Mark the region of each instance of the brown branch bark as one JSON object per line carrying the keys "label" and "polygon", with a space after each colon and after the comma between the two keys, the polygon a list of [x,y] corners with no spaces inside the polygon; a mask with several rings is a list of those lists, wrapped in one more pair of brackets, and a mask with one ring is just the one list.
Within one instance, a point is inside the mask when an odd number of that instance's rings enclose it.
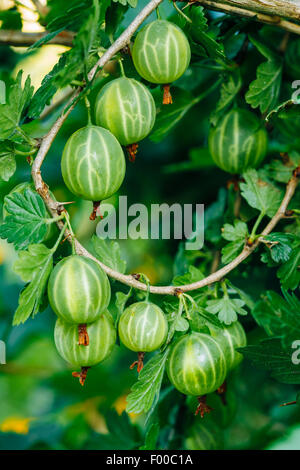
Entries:
{"label": "brown branch bark", "polygon": [[[51,214],[55,217],[64,209],[59,202],[57,202],[51,198],[47,185],[43,181],[41,173],[41,167],[48,151],[52,143],[64,122],[74,107],[81,89],[80,88],[75,91],[66,107],[49,132],[42,140],[38,153],[32,166],[32,177],[37,191],[43,199]],[[234,269],[248,257],[257,247],[262,242],[258,238],[255,243],[250,246],[246,245],[240,254],[230,263],[200,281],[191,284],[180,286],[150,286],[150,292],[155,294],[170,295],[176,295],[178,291],[186,292],[198,289],[220,280]],[[89,80],[93,78],[99,69],[101,70],[104,66],[114,55],[128,44],[131,37],[138,28],[147,17],[163,0],[152,0],[147,5],[123,33],[102,56],[97,63],[89,73]],[[84,248],[76,238],[75,241],[75,247],[77,253],[95,260],[109,276],[129,286],[146,291],[148,286],[138,281],[132,275],[125,275],[114,270],[103,264]],[[262,232],[262,236],[269,234],[280,220],[284,217],[289,203],[296,189],[298,183],[299,175],[295,173],[292,177],[287,186],[285,195],[277,212]],[[66,231],[66,235],[71,243],[71,235],[69,231]],[[61,220],[58,224],[59,228],[63,228],[63,223]]]}
{"label": "brown branch bark", "polygon": [[229,14],[245,17],[260,22],[268,24],[272,24],[285,30],[296,34],[300,34],[300,25],[294,21],[300,21],[300,1],[290,2],[285,0],[281,1],[257,0],[246,0],[242,1],[230,0],[226,1],[220,0],[190,0],[175,0],[183,3],[195,3],[200,4],[209,9],[222,12]]}
{"label": "brown branch bark", "polygon": [[[19,47],[27,47],[33,45],[37,41],[41,39],[49,33],[47,32],[41,32],[29,33],[20,31],[10,30],[0,30],[0,44],[4,44]],[[67,31],[63,31],[46,43],[48,44],[63,45],[71,47],[74,37],[74,33]]]}

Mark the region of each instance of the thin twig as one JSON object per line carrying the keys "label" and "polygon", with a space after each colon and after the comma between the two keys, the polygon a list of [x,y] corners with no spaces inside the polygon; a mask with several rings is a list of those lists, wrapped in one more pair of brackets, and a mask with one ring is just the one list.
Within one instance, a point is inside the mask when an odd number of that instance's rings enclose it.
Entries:
{"label": "thin twig", "polygon": [[[27,47],[32,45],[39,40],[46,36],[49,32],[26,32],[11,30],[0,30],[0,44],[4,44],[13,46],[18,47]],[[63,45],[71,47],[73,42],[74,37],[74,33],[67,31],[63,31],[47,42],[47,44]]]}

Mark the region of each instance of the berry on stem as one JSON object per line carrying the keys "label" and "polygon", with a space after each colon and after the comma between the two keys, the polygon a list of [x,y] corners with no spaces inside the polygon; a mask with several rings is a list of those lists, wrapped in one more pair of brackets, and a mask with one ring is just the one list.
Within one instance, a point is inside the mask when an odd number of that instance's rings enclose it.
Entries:
{"label": "berry on stem", "polygon": [[181,77],[189,65],[191,56],[191,52],[189,43],[183,31],[176,25],[168,21],[159,19],[147,25],[138,33],[133,46],[132,55],[135,68],[142,77],[152,83],[160,84],[166,86],[166,91],[164,97],[164,104],[170,104],[172,101],[169,91],[169,84]]}
{"label": "berry on stem", "polygon": [[51,273],[48,285],[48,296],[50,305],[59,318],[70,324],[88,324],[94,322],[109,305],[111,293],[110,286],[107,276],[98,264],[94,261],[88,258],[77,255],[72,255],[65,258],[58,263]]}
{"label": "berry on stem", "polygon": [[95,108],[95,116],[97,124],[108,130],[117,138],[121,145],[125,146],[129,154],[130,161],[134,161],[138,146],[137,142],[145,138],[151,131],[154,125],[156,114],[156,109],[154,99],[146,86],[134,79],[123,76],[119,78],[111,81],[102,88],[97,96]]}
{"label": "berry on stem", "polygon": [[[125,157],[122,148],[114,135],[106,129],[93,125],[89,125],[78,130],[70,136],[64,148],[61,163],[62,174],[65,184],[72,193],[84,199],[97,202],[108,198],[114,194],[122,184],[125,174]],[[93,209],[92,217],[97,217]]]}
{"label": "berry on stem", "polygon": [[258,117],[253,113],[245,109],[235,108],[230,111],[217,123],[216,127],[211,127],[208,140],[209,148],[210,153],[216,165],[225,171],[234,174],[240,174],[248,168],[255,168],[262,162],[265,157],[267,152],[268,138],[266,131]]}

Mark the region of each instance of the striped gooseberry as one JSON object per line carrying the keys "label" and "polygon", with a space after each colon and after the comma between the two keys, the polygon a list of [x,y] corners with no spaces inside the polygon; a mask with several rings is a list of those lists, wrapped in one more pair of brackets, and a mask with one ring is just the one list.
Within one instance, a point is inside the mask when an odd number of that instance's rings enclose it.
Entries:
{"label": "striped gooseberry", "polygon": [[163,104],[172,104],[172,98],[169,91],[169,84],[181,77],[189,65],[191,56],[191,52],[189,43],[184,33],[177,25],[165,20],[156,20],[145,26],[138,34],[133,45],[132,56],[135,68],[143,78],[152,83],[164,85],[164,95]]}
{"label": "striped gooseberry", "polygon": [[95,219],[97,209],[101,201],[110,197],[118,190],[122,183],[125,175],[125,159],[123,151],[115,136],[109,130],[93,125],[88,125],[72,134],[65,145],[62,157],[61,166],[62,174],[65,184],[72,193],[84,199],[94,201],[94,209],[91,215],[91,220]]}
{"label": "striped gooseberry", "polygon": [[54,334],[55,344],[58,351],[62,358],[68,362],[72,367],[80,368],[81,372],[74,372],[73,376],[79,378],[81,385],[84,385],[87,372],[89,368],[101,362],[108,357],[111,353],[116,340],[116,331],[111,314],[106,309],[94,323],[87,325],[87,330],[90,340],[90,344],[83,348],[77,342],[77,336],[78,334],[76,325],[69,324],[59,318],[56,322]]}
{"label": "striped gooseberry", "polygon": [[148,135],[152,129],[155,121],[156,112],[155,103],[153,98],[147,87],[138,81],[130,78],[122,77],[109,82],[101,89],[96,99],[95,112],[95,118],[98,125],[107,129],[117,138],[121,145],[126,146],[131,160],[134,161],[137,148],[137,143]]}
{"label": "striped gooseberry", "polygon": [[50,305],[59,318],[70,324],[77,325],[77,339],[80,345],[87,345],[89,342],[89,338],[86,332],[86,324],[90,324],[98,319],[100,314],[106,309],[110,301],[111,290],[107,276],[99,265],[94,261],[88,258],[77,255],[72,255],[62,259],[55,267],[51,273],[48,285],[48,296]]}
{"label": "striped gooseberry", "polygon": [[137,365],[138,373],[143,368],[144,353],[154,351],[162,346],[166,339],[168,328],[168,324],[165,315],[159,306],[147,301],[143,301],[141,302],[137,302],[127,307],[121,316],[118,327],[119,335],[121,342],[130,350],[138,353],[138,361],[134,362],[131,367]]}
{"label": "striped gooseberry", "polygon": [[245,109],[236,108],[227,113],[218,123],[216,127],[211,128],[209,134],[209,150],[216,165],[225,171],[234,174],[238,174],[244,171],[248,168],[255,168],[262,162],[266,155],[268,142],[267,132],[258,117],[253,113]]}

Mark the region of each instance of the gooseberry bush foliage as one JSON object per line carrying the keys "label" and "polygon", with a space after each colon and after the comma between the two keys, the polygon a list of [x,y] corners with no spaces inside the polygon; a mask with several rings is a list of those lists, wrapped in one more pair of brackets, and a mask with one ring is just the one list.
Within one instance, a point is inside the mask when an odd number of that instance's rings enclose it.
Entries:
{"label": "gooseberry bush foliage", "polygon": [[[292,357],[300,337],[300,220],[298,180],[300,175],[299,106],[293,96],[293,80],[299,77],[300,38],[277,27],[260,24],[241,17],[214,13],[193,2],[180,11],[181,2],[139,2],[135,0],[71,0],[65,8],[58,0],[49,0],[45,9],[38,11],[38,21],[47,31],[26,51],[30,57],[58,38],[71,42],[52,69],[35,89],[22,70],[13,75],[15,56],[13,51],[11,67],[0,71],[6,90],[0,109],[0,176],[4,194],[0,237],[15,248],[16,258],[12,269],[24,283],[12,321],[14,328],[41,314],[50,306],[57,317],[53,341],[59,354],[74,369],[73,376],[88,388],[88,370],[106,360],[119,345],[139,355],[130,368],[137,366],[137,374],[126,399],[126,414],[143,414],[144,421],[140,435],[125,447],[147,449],[164,448],[213,449],[224,447],[223,430],[230,427],[236,416],[236,392],[243,381],[242,360],[254,376],[258,371],[287,386],[300,384],[300,368]],[[101,202],[127,189],[126,174],[134,164],[139,178],[143,178],[144,148],[151,156],[155,187],[161,175],[174,175],[188,187],[195,185],[192,203],[203,203],[201,189],[209,183],[209,204],[205,211],[205,244],[201,250],[186,251],[184,240],[173,246],[169,283],[162,295],[155,293],[146,272],[129,272],[119,242],[103,240],[90,233],[83,247],[75,229],[76,207],[83,200],[89,201],[92,222],[101,215]],[[55,156],[56,177],[63,185],[68,202],[61,202],[60,191],[55,192],[47,178],[47,165],[41,166],[61,126],[65,129],[79,106],[84,110],[74,132],[65,131],[65,138]],[[155,156],[156,149],[162,149],[177,133],[183,135],[185,155],[172,159],[163,168]],[[1,29],[20,31],[23,23],[19,10],[14,7],[0,12]],[[298,404],[296,387],[290,387],[282,399]],[[82,225],[91,224],[88,215],[78,212]],[[125,414],[119,422],[130,428]],[[157,260],[157,283],[162,284]],[[126,38],[118,48],[119,38]]]}

